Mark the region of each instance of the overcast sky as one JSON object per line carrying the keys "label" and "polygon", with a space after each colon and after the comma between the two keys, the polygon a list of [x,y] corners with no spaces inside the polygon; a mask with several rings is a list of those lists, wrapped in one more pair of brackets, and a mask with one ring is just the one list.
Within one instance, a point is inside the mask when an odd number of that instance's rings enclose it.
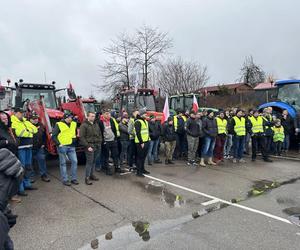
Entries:
{"label": "overcast sky", "polygon": [[109,44],[110,40],[123,31],[131,32],[143,24],[158,27],[161,31],[168,32],[174,43],[171,56],[180,56],[187,60],[197,61],[208,67],[210,78],[209,84],[233,82],[238,78],[239,71],[246,55],[252,55],[257,63],[262,66],[265,71],[273,74],[278,78],[286,78],[292,76],[300,76],[299,70],[300,52],[300,23],[299,16],[300,0],[156,0],[11,0],[7,1],[1,0],[0,5],[0,77],[3,83],[9,78],[15,81],[22,77],[25,81],[36,82],[44,82],[44,71],[49,82],[55,80],[60,87],[64,87],[70,80],[75,86],[77,93],[87,96],[93,91],[92,84],[102,81],[98,66],[106,59],[102,49]]}

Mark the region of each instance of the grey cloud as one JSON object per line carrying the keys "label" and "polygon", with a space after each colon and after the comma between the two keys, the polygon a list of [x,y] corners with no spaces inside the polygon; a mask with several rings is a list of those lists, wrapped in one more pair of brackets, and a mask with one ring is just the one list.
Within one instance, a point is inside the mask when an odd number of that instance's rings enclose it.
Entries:
{"label": "grey cloud", "polygon": [[173,0],[126,0],[90,0],[86,1],[74,0],[61,1],[57,0],[29,0],[23,1],[12,0],[0,2],[1,13],[0,18],[0,77],[3,82],[9,77],[15,80],[22,78],[31,81],[43,81],[45,71],[49,80],[56,80],[61,87],[65,86],[71,79],[79,93],[86,96],[92,92],[92,84],[101,81],[98,65],[106,59],[101,49],[107,45],[111,39],[124,30],[131,32],[140,25],[145,24],[158,27],[163,31],[167,31],[174,40],[174,47],[171,52],[184,58],[197,61],[207,65],[211,78],[210,83],[227,82],[232,82],[237,79],[241,65],[245,56],[252,54],[255,60],[268,72],[274,73],[277,77],[282,78],[299,75],[298,65],[300,37],[299,33],[300,25],[298,14],[300,7],[300,2],[296,0],[281,1],[277,0],[254,0],[250,1],[232,0],[189,0],[185,1]]}

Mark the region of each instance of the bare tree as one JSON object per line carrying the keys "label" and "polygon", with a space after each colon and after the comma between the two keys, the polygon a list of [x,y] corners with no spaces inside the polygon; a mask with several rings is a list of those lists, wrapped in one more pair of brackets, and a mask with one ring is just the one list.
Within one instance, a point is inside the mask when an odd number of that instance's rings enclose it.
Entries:
{"label": "bare tree", "polygon": [[153,28],[145,25],[138,29],[135,39],[132,41],[131,46],[136,56],[143,71],[143,87],[148,88],[148,79],[150,71],[150,67],[154,64],[157,63],[159,58],[169,50],[172,46],[172,40],[168,38],[168,34],[161,32],[156,28]]}
{"label": "bare tree", "polygon": [[103,83],[96,86],[95,87],[101,91],[106,92],[113,92],[117,91],[121,88],[125,86],[129,88],[132,85],[131,80],[131,71],[136,65],[136,60],[133,55],[133,49],[131,46],[131,37],[124,33],[121,33],[114,41],[113,39],[111,43],[108,47],[104,48],[104,52],[110,57],[105,63],[105,64],[101,66],[101,71],[103,79]]}
{"label": "bare tree", "polygon": [[159,75],[158,80],[158,85],[162,91],[169,95],[180,93],[189,93],[194,92],[200,89],[205,86],[209,78],[207,71],[207,67],[199,64],[199,63],[184,61],[180,58],[171,60],[165,64],[160,65]]}
{"label": "bare tree", "polygon": [[265,81],[266,75],[262,68],[259,65],[255,64],[252,56],[248,56],[245,60],[241,69],[241,76],[240,80],[244,83],[247,83],[254,87],[259,83],[261,83]]}

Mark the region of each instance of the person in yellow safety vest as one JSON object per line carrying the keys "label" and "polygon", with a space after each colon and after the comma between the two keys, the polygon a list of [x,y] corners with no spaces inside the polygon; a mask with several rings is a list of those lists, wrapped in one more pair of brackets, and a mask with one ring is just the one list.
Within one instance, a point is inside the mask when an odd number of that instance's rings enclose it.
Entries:
{"label": "person in yellow safety vest", "polygon": [[227,126],[227,121],[225,118],[225,113],[224,111],[220,111],[218,116],[216,118],[218,133],[216,139],[216,143],[215,147],[214,152],[216,163],[218,163],[223,160],[224,156],[224,147],[226,139],[228,129]]}
{"label": "person in yellow safety vest", "polygon": [[232,118],[231,122],[229,126],[229,130],[233,135],[233,150],[234,154],[233,163],[238,163],[236,162],[245,163],[245,161],[243,158],[244,148],[245,144],[246,128],[246,119],[242,116],[244,115],[243,110],[237,108],[236,115]]}
{"label": "person in yellow safety vest", "polygon": [[134,166],[136,154],[136,145],[134,140],[135,138],[135,130],[134,126],[135,120],[138,114],[139,114],[139,110],[138,109],[134,109],[131,117],[129,120],[128,125],[129,141],[128,158],[128,165],[131,170],[135,168]]}
{"label": "person in yellow safety vest", "polygon": [[268,107],[263,110],[263,116],[262,116],[265,121],[265,130],[266,146],[266,150],[269,155],[271,152],[273,141],[273,132],[272,128],[274,125],[272,114],[272,107]]}
{"label": "person in yellow safety vest", "polygon": [[255,161],[256,159],[258,149],[260,149],[261,153],[262,153],[263,159],[266,162],[273,162],[269,158],[268,152],[266,150],[265,126],[266,123],[262,116],[261,117],[258,110],[254,110],[253,112],[253,116],[252,116],[248,118],[247,129],[248,130],[251,137],[252,143],[252,161]]}
{"label": "person in yellow safety vest", "polygon": [[150,136],[149,133],[149,127],[148,123],[146,119],[146,111],[145,109],[141,109],[135,120],[134,126],[135,128],[135,142],[137,150],[136,159],[137,174],[135,174],[139,177],[144,177],[144,174],[150,174],[145,168],[144,164],[148,153]]}
{"label": "person in yellow safety vest", "polygon": [[18,149],[18,157],[23,166],[25,172],[23,180],[20,183],[18,193],[21,196],[27,196],[24,190],[35,190],[38,188],[32,187],[30,179],[30,175],[32,168],[32,155],[33,139],[33,135],[38,132],[36,127],[29,121],[23,116],[23,110],[18,108],[14,110],[14,115],[11,116],[12,129],[15,135],[19,142]]}
{"label": "person in yellow safety vest", "polygon": [[284,129],[281,123],[280,119],[276,119],[275,121],[275,125],[272,127],[273,133],[274,131],[273,140],[275,148],[275,154],[279,156],[281,155],[282,145],[283,144],[285,135],[284,134]]}
{"label": "person in yellow safety vest", "polygon": [[[71,184],[78,185],[79,183],[77,180],[77,157],[75,148],[77,127],[77,123],[73,119],[73,114],[64,114],[63,121],[57,122],[53,130],[52,137],[57,147],[59,157],[60,167],[60,172],[63,184],[70,187]],[[66,164],[67,158],[71,161],[71,182],[69,178]]]}
{"label": "person in yellow safety vest", "polygon": [[186,158],[187,157],[188,149],[187,134],[186,136],[185,126],[187,119],[188,118],[184,115],[184,111],[180,109],[179,109],[177,110],[176,111],[177,115],[174,115],[173,118],[173,122],[175,130],[176,136],[176,147],[173,155],[175,159],[184,158]]}

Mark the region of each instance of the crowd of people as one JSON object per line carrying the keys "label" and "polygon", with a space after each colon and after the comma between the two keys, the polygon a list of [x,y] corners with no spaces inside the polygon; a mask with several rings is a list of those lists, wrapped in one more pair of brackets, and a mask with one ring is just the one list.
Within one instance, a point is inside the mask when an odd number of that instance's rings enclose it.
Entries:
{"label": "crowd of people", "polygon": [[[153,115],[148,116],[145,109],[135,109],[130,116],[124,110],[119,118],[110,109],[102,110],[101,115],[88,111],[86,120],[79,126],[75,118],[71,113],[65,114],[62,120],[56,123],[51,136],[56,146],[59,159],[60,174],[62,183],[67,186],[79,184],[77,173],[77,149],[82,149],[86,159],[85,174],[85,185],[91,185],[99,179],[94,172],[102,171],[109,175],[117,173],[123,173],[125,169],[135,172],[139,178],[151,173],[145,169],[145,165],[161,164],[172,165],[177,160],[185,160],[187,166],[195,167],[199,166],[204,167],[208,165],[217,166],[226,160],[234,163],[245,163],[244,155],[251,153],[251,159],[255,162],[259,151],[264,162],[273,162],[269,157],[271,154],[280,155],[287,152],[290,146],[290,136],[300,133],[300,119],[293,120],[286,109],[275,117],[272,107],[267,107],[263,111],[255,110],[246,111],[237,108],[216,112],[211,110],[183,112],[182,110],[177,110],[176,114],[171,114],[163,124]],[[22,109],[15,109],[10,117],[6,112],[0,111],[0,153],[9,155],[0,160],[5,161],[0,167],[0,176],[3,180],[0,184],[0,220],[10,218],[11,222],[6,225],[0,227],[1,232],[14,225],[16,217],[10,213],[7,205],[9,200],[21,202],[20,196],[27,196],[27,191],[38,189],[33,184],[38,174],[43,182],[51,182],[47,171],[46,152],[46,130],[35,113],[30,113],[27,118]],[[13,245],[8,236],[2,241],[8,248]],[[164,163],[160,158],[160,151],[164,151]],[[33,161],[37,162],[38,170],[33,169]],[[68,160],[71,164],[71,171],[68,171]],[[10,182],[14,184],[8,186]]]}
{"label": "crowd of people", "polygon": [[[168,165],[173,164],[176,159],[186,160],[188,166],[198,166],[217,165],[226,160],[230,160],[234,163],[245,163],[244,155],[251,153],[252,162],[256,160],[258,151],[262,154],[262,159],[267,162],[271,162],[269,154],[280,155],[288,151],[290,146],[290,135],[299,132],[299,121],[294,121],[286,110],[275,117],[272,108],[268,107],[261,111],[251,109],[247,112],[237,108],[216,112],[211,110],[183,112],[183,110],[177,110],[176,114],[171,114],[163,124],[153,115],[148,116],[145,109],[135,109],[130,116],[125,110],[118,118],[108,109],[99,114],[88,112],[86,120],[79,126],[74,117],[71,113],[65,114],[62,120],[56,123],[52,133],[52,139],[56,145],[59,158],[60,172],[62,183],[67,186],[78,185],[77,168],[78,163],[76,150],[79,146],[83,149],[86,160],[85,183],[91,185],[100,179],[95,175],[95,171],[103,171],[108,175],[124,172],[126,165],[129,170],[135,170],[137,176],[141,177],[149,173],[145,168],[145,161],[148,166],[163,163],[160,157],[160,151],[164,151],[164,164]],[[15,109],[11,116],[4,112],[0,112],[0,148],[7,148],[18,157],[25,170],[23,179],[19,186],[18,192],[19,196],[27,196],[26,190],[36,190],[33,185],[36,172],[32,166],[34,159],[37,163],[39,174],[43,182],[51,182],[47,172],[46,155],[46,129],[39,121],[39,116],[32,112],[26,118],[22,109]],[[68,175],[67,161],[71,161],[71,171]]]}

